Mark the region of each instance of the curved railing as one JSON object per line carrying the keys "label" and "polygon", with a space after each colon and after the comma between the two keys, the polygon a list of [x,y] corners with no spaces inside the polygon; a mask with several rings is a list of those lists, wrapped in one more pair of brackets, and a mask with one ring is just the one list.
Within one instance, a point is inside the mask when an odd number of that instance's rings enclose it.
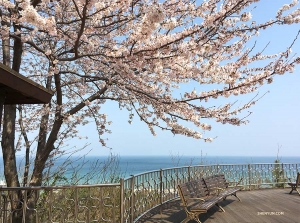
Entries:
{"label": "curved railing", "polygon": [[124,190],[126,194],[126,198],[124,206],[124,222],[133,222],[139,218],[144,213],[155,207],[178,197],[177,190],[177,185],[193,179],[197,179],[211,175],[221,173],[225,174],[225,177],[233,184],[241,179],[240,186],[242,186],[244,190],[250,190],[258,188],[266,188],[285,187],[289,178],[295,179],[297,172],[300,172],[300,163],[295,163],[291,164],[285,163],[262,163],[260,164],[233,164],[211,165],[202,165],[163,169],[144,173],[133,176],[124,180]]}
{"label": "curved railing", "polygon": [[220,173],[225,174],[226,179],[232,184],[242,179],[240,183],[244,190],[250,190],[258,188],[265,188],[286,187],[289,178],[294,179],[300,170],[300,163],[263,163],[259,164],[235,164],[207,165],[187,166],[157,170],[134,175],[125,179],[121,179],[119,183],[113,184],[82,185],[70,186],[40,187],[27,187],[13,188],[1,187],[0,206],[0,223],[7,223],[12,222],[13,216],[19,216],[25,223],[58,222],[62,223],[67,222],[84,222],[88,223],[93,222],[132,223],[136,221],[146,212],[168,201],[178,198],[177,189],[177,185],[193,179],[197,179],[211,175]]}

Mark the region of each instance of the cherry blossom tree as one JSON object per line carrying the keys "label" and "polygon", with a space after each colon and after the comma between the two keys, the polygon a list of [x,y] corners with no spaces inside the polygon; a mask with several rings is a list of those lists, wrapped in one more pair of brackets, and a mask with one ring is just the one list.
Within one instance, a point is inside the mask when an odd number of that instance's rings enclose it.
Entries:
{"label": "cherry blossom tree", "polygon": [[[206,103],[214,99],[226,98],[255,92],[259,86],[272,83],[274,76],[292,72],[300,60],[292,51],[293,42],[287,44],[283,51],[271,55],[265,54],[263,49],[256,49],[254,39],[269,27],[295,24],[300,22],[300,12],[297,0],[289,1],[274,13],[274,18],[266,21],[256,21],[251,15],[257,0],[206,0],[202,1],[180,0],[159,1],[155,0],[103,0],[0,0],[1,28],[1,58],[4,64],[55,92],[51,102],[46,105],[5,105],[2,136],[2,148],[6,181],[8,186],[21,186],[20,179],[23,185],[34,186],[42,185],[43,172],[48,159],[61,151],[61,147],[66,139],[79,136],[77,127],[86,124],[92,120],[96,123],[100,143],[105,146],[104,134],[109,132],[110,118],[100,110],[107,101],[113,101],[119,104],[120,109],[128,110],[130,124],[134,115],[147,125],[154,136],[159,129],[211,142],[213,138],[206,138],[203,133],[211,128],[206,120],[212,120],[225,124],[240,125],[248,123],[242,112],[254,105],[260,96],[238,107],[234,105],[235,100],[214,108]],[[28,162],[22,178],[18,176],[15,152],[25,147],[27,160],[30,152],[34,151],[34,160],[32,173],[28,174]],[[195,87],[190,90],[184,90],[186,85]],[[296,42],[299,32],[294,34]]]}

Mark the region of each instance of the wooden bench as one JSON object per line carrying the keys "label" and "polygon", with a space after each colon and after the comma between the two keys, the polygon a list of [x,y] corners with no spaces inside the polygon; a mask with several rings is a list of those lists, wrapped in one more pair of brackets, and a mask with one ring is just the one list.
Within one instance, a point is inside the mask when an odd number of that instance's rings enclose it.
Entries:
{"label": "wooden bench", "polygon": [[228,188],[229,184],[226,180],[224,174],[216,174],[218,175],[214,175],[206,177],[204,179],[205,182],[210,194],[217,194],[218,196],[222,196],[225,200],[227,197],[228,196],[234,196],[240,201],[241,201],[239,197],[235,194],[242,189],[242,188],[237,185],[241,182],[242,178],[238,181],[234,187],[229,187]]}
{"label": "wooden bench", "polygon": [[190,220],[194,220],[199,223],[201,223],[200,219],[199,218],[199,214],[206,213],[209,209],[215,205],[219,207],[224,213],[225,211],[219,204],[224,198],[225,197],[214,195],[210,195],[210,194],[206,185],[203,179],[199,179],[201,180],[195,180],[185,183],[178,185],[178,191],[185,211],[187,216],[182,222],[182,223],[186,223]]}
{"label": "wooden bench", "polygon": [[[295,182],[289,182],[288,185],[290,185],[292,189],[291,188],[290,194],[295,190],[297,191],[300,196],[300,190],[299,192],[298,187],[300,187],[300,172],[297,173],[297,178]],[[291,180],[289,177],[290,181],[291,181]]]}

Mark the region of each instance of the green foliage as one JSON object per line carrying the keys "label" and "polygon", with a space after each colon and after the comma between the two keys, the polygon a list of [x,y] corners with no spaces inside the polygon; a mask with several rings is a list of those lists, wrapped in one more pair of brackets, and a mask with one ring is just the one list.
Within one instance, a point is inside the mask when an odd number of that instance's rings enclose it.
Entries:
{"label": "green foliage", "polygon": [[125,172],[121,172],[119,165],[119,156],[111,154],[103,161],[96,159],[91,162],[90,159],[87,159],[86,156],[74,157],[72,153],[69,157],[62,157],[59,159],[63,160],[60,165],[50,165],[44,172],[44,177],[43,186],[69,185],[95,184],[110,183],[118,183],[123,176],[124,178]]}
{"label": "green foliage", "polygon": [[274,168],[272,172],[273,180],[275,180],[276,184],[275,183],[275,187],[280,187],[280,188],[284,187],[285,178],[284,177],[284,172],[280,164],[280,160],[278,159],[277,158],[274,162],[275,164]]}

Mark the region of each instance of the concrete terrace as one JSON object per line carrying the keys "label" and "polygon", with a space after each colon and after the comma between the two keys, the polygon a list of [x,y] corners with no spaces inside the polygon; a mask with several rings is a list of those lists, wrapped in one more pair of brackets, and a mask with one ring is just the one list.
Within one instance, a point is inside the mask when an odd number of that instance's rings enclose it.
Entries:
{"label": "concrete terrace", "polygon": [[[241,203],[234,197],[229,197],[219,204],[224,208],[226,212],[222,212],[215,206],[206,213],[200,215],[200,221],[203,223],[300,223],[300,197],[295,191],[293,194],[289,194],[290,190],[289,188],[283,189],[261,189],[249,191],[241,191],[236,194],[241,198]],[[152,210],[140,218],[136,223],[180,223],[186,216],[181,204],[180,199],[176,199],[159,207]],[[188,221],[191,223],[196,221]]]}

